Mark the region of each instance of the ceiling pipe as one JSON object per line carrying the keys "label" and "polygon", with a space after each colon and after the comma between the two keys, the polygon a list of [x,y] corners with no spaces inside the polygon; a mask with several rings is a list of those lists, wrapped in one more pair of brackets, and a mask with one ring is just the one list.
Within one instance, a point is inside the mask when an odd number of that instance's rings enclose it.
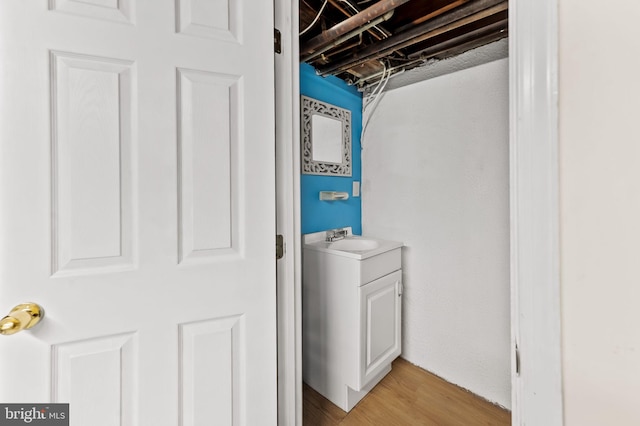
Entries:
{"label": "ceiling pipe", "polygon": [[[348,15],[348,17],[355,14],[359,13],[361,10],[359,9],[350,2],[350,0],[329,0],[329,2],[335,6],[336,2],[341,2],[347,5],[353,12]],[[376,25],[375,30],[377,30],[382,36],[382,38],[387,38],[392,35],[390,32]]]}
{"label": "ceiling pipe", "polygon": [[326,61],[330,58],[345,51],[358,47],[362,45],[364,40],[363,38],[363,34],[361,33],[356,41],[348,44],[343,44],[337,49],[333,49],[328,53],[320,55],[320,58],[316,58],[315,60],[311,61],[312,63],[319,59]]}
{"label": "ceiling pipe", "polygon": [[306,56],[315,52],[330,44],[338,38],[356,29],[385,14],[410,0],[382,0],[325,31],[308,41],[302,48],[300,54],[302,56]]}
{"label": "ceiling pipe", "polygon": [[[407,68],[418,63],[422,63],[425,62],[425,59],[419,58],[420,59],[415,59],[401,65],[395,66],[383,71],[361,78],[354,82],[347,82],[347,84],[351,86],[353,85],[358,86],[358,91],[363,91],[367,88],[375,84],[379,83],[384,74],[388,73],[390,74],[389,78],[394,77],[399,71],[403,71]],[[378,80],[368,83],[366,81],[377,79]]]}
{"label": "ceiling pipe", "polygon": [[[348,18],[352,17],[354,14],[348,11],[344,8],[343,8],[341,4],[341,0],[328,0],[329,4],[330,4]],[[384,37],[380,36],[377,32],[372,29],[367,30],[367,32],[374,38],[378,40],[381,40],[386,37]]]}
{"label": "ceiling pipe", "polygon": [[343,43],[349,39],[357,36],[368,30],[368,29],[377,25],[382,22],[386,21],[391,18],[394,12],[393,9],[384,15],[377,18],[363,26],[357,28],[332,41],[331,43],[319,49],[312,53],[305,56],[301,57],[301,62],[307,62],[321,55],[331,49]]}
{"label": "ceiling pipe", "polygon": [[492,14],[507,10],[508,2],[504,0],[478,0],[478,1],[466,4],[447,13],[427,21],[420,25],[382,41],[372,44],[364,48],[350,56],[318,70],[319,75],[324,76],[357,66],[370,60],[381,58],[394,51],[425,40],[433,36],[439,29],[458,22],[462,24],[469,18],[479,13]]}
{"label": "ceiling pipe", "polygon": [[440,44],[426,48],[409,55],[409,59],[419,59],[426,60],[452,49],[459,48],[463,48],[467,45],[473,45],[479,40],[483,40],[488,37],[499,35],[501,39],[502,37],[506,37],[506,32],[508,28],[508,19],[504,19],[462,35],[455,37]]}
{"label": "ceiling pipe", "polygon": [[[424,63],[438,55],[445,54],[453,49],[460,50],[472,49],[482,44],[496,41],[507,36],[508,20],[502,20],[497,22],[438,44],[415,53],[409,56],[410,61],[406,63],[387,69],[387,72],[394,72],[409,67],[418,63]],[[360,86],[364,88],[377,83],[385,72],[379,72],[362,78],[352,84]],[[368,82],[375,79],[378,80]]]}
{"label": "ceiling pipe", "polygon": [[471,0],[457,0],[431,12],[415,20],[396,29],[396,33],[400,33],[410,28],[423,23],[424,22],[435,17],[443,14],[470,1]]}

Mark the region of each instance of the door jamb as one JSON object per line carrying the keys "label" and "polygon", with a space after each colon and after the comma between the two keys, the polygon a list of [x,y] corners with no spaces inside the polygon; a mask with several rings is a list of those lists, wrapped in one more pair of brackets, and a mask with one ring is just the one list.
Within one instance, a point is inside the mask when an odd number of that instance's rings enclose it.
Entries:
{"label": "door jamb", "polygon": [[[563,425],[559,250],[558,95],[558,0],[509,0],[510,18],[509,28],[510,38],[510,159],[512,344],[518,344],[520,353],[520,373],[516,373],[516,353],[512,358],[512,421],[513,425],[530,424]],[[278,375],[285,378],[279,398],[279,425],[302,425],[301,337],[300,262],[299,161],[299,83],[297,55],[297,4],[291,0],[274,0],[276,25],[282,33],[284,50],[280,61],[276,58],[276,93],[277,129],[276,144],[283,154],[276,163],[281,175],[277,185],[282,194],[288,194],[283,212],[279,205],[278,215],[285,219],[285,244],[289,249],[285,258],[286,280],[278,279],[278,290],[288,296],[278,299],[279,317],[284,312],[288,320],[293,319],[295,324],[279,322],[279,355],[288,360]]]}
{"label": "door jamb", "polygon": [[274,25],[281,33],[281,53],[275,53],[276,169],[276,231],[284,237],[285,255],[277,263],[278,347],[278,425],[283,426],[302,425],[302,402],[301,305],[301,234],[300,211],[300,185],[299,102],[298,2],[291,0],[274,0]]}
{"label": "door jamb", "polygon": [[510,146],[511,284],[512,392],[512,425],[530,424],[554,426],[563,424],[560,292],[560,278],[558,131],[558,0],[509,0]]}

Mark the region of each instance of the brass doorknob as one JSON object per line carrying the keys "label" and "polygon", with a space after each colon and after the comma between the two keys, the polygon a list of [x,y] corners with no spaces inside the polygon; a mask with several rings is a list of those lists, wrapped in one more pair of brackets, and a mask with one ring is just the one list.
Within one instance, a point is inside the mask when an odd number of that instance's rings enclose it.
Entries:
{"label": "brass doorknob", "polygon": [[44,316],[44,309],[36,303],[24,303],[14,307],[9,314],[0,320],[0,335],[11,335],[23,330],[29,329],[35,326]]}

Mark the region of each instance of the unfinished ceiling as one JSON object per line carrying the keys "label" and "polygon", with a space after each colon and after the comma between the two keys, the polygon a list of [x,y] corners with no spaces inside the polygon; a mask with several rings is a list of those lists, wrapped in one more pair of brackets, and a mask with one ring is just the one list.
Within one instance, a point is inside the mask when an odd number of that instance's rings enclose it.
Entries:
{"label": "unfinished ceiling", "polygon": [[314,66],[320,75],[334,75],[352,84],[365,87],[389,75],[420,66],[435,59],[445,59],[506,37],[508,28],[508,0],[300,0],[300,60]]}

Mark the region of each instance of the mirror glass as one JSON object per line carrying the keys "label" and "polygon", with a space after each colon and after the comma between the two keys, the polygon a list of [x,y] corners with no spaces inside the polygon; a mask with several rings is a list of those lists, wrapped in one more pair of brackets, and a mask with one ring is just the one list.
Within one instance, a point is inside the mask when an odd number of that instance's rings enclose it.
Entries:
{"label": "mirror glass", "polygon": [[346,176],[351,176],[351,111],[308,97],[301,96],[301,166],[303,174]]}
{"label": "mirror glass", "polygon": [[338,120],[324,116],[312,114],[311,128],[312,148],[312,160],[318,162],[342,163],[342,122]]}

